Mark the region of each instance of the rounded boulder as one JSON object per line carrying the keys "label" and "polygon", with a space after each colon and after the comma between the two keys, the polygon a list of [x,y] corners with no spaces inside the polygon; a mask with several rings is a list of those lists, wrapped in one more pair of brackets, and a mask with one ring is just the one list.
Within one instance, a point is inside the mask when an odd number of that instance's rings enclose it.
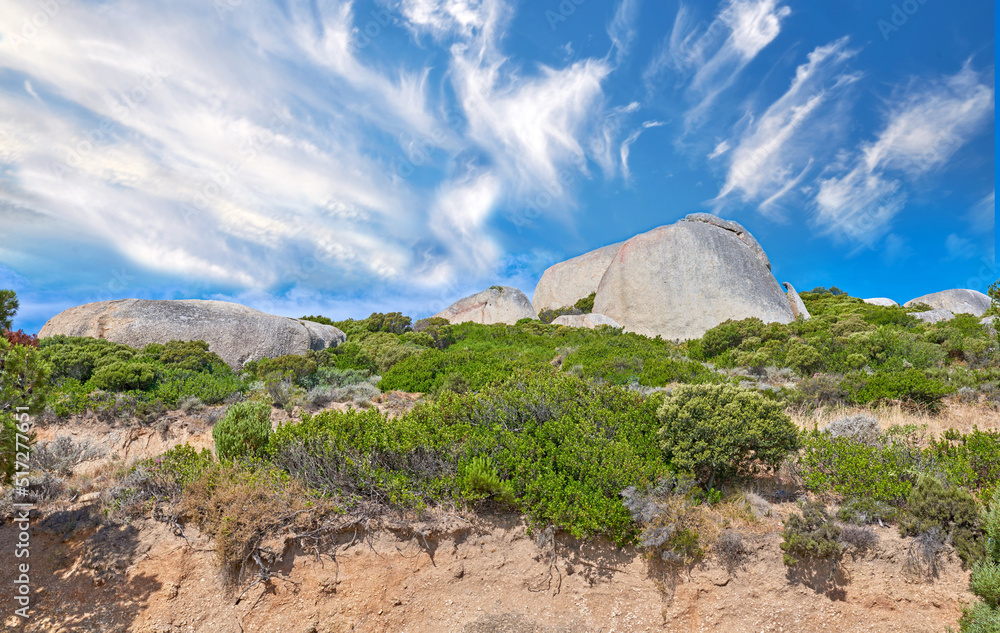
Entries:
{"label": "rounded boulder", "polygon": [[788,323],[796,319],[784,290],[771,273],[766,258],[750,245],[757,243],[748,232],[736,223],[707,222],[701,213],[696,219],[684,220],[633,237],[619,248],[603,277],[596,295],[593,311],[610,317],[629,331],[648,336],[679,340],[701,337],[707,330],[729,319],[735,320],[756,317],[766,322]]}

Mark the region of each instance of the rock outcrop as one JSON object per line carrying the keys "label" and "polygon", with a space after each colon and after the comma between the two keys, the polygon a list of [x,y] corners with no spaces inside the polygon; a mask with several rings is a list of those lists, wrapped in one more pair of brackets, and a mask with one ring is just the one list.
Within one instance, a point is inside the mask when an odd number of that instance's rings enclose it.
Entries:
{"label": "rock outcrop", "polygon": [[759,318],[766,322],[790,323],[795,318],[787,296],[769,270],[769,263],[756,241],[741,225],[716,218],[709,222],[706,214],[694,214],[691,218],[635,236],[620,246],[604,274],[597,291],[593,311],[608,316],[623,326],[625,330],[653,337],[659,335],[666,339],[687,339],[700,337],[709,329],[728,319]]}
{"label": "rock outcrop", "polygon": [[433,316],[447,319],[451,323],[471,322],[485,324],[513,324],[524,318],[537,318],[531,303],[523,292],[515,288],[507,286],[495,286],[460,300]]}
{"label": "rock outcrop", "polygon": [[796,319],[807,320],[811,318],[807,308],[799,295],[793,286],[785,281],[782,285],[785,289],[789,304]]}
{"label": "rock outcrop", "polygon": [[590,329],[605,325],[608,325],[615,328],[621,328],[622,326],[612,319],[602,314],[590,313],[591,314],[571,315],[562,315],[553,320],[551,324],[573,327],[582,327]]}
{"label": "rock outcrop", "polygon": [[537,315],[546,310],[573,306],[578,300],[596,292],[601,280],[611,261],[622,243],[618,243],[600,248],[549,267],[543,274],[536,287],[531,303]]}
{"label": "rock outcrop", "polygon": [[941,308],[937,308],[929,311],[910,313],[910,315],[920,320],[931,324],[954,319],[955,314],[946,309]]}
{"label": "rock outcrop", "polygon": [[217,354],[234,369],[239,369],[248,361],[333,347],[345,341],[346,335],[336,327],[287,317],[272,315],[236,303],[204,300],[155,300],[125,299],[87,304],[67,309],[50,319],[38,334],[40,338],[61,335],[100,338],[138,348],[150,343],[165,343],[172,340],[205,340],[209,345],[209,350]]}
{"label": "rock outcrop", "polygon": [[684,221],[693,221],[704,222],[724,229],[733,233],[750,248],[759,259],[764,263],[768,270],[771,270],[771,264],[765,252],[756,239],[741,225],[735,221],[725,220],[709,213],[693,213],[685,216]]}
{"label": "rock outcrop", "polygon": [[984,293],[967,289],[952,289],[917,297],[903,304],[908,307],[917,304],[924,304],[936,309],[944,309],[956,314],[967,313],[978,317],[983,315],[991,306],[991,298]]}
{"label": "rock outcrop", "polygon": [[891,299],[882,297],[874,298],[863,299],[864,303],[872,305],[880,306],[885,307],[898,307],[899,304],[895,301]]}

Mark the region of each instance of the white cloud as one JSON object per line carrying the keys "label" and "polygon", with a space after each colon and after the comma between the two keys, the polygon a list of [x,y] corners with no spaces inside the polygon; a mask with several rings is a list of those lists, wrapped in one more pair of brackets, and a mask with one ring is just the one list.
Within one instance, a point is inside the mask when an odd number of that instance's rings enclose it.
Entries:
{"label": "white cloud", "polygon": [[995,227],[995,190],[992,191],[973,206],[968,215],[970,226],[974,231],[991,236],[993,235]]}
{"label": "white cloud", "polygon": [[672,68],[679,81],[686,85],[685,96],[693,105],[685,114],[685,130],[690,132],[701,126],[720,94],[730,87],[746,66],[769,44],[780,34],[782,21],[791,14],[790,8],[781,4],[781,0],[728,0],[709,24],[699,23],[687,6],[681,4],[670,34],[665,38],[659,50],[644,70],[643,77],[648,93],[652,91],[657,80],[668,68]]}
{"label": "white cloud", "polygon": [[620,65],[629,52],[636,36],[635,23],[639,12],[640,0],[621,0],[612,21],[608,26],[607,31],[615,50],[616,60],[616,65]]}
{"label": "white cloud", "polygon": [[731,149],[731,147],[728,140],[724,140],[717,144],[713,151],[707,157],[710,161],[721,156]]}
{"label": "white cloud", "polygon": [[[0,195],[0,213],[22,208],[34,218],[10,228],[19,252],[0,251],[4,262],[44,256],[45,241],[92,242],[151,276],[197,280],[256,293],[300,284],[315,290],[343,292],[404,283],[423,289],[448,287],[456,279],[492,275],[504,257],[489,221],[504,201],[515,206],[543,192],[556,198],[552,208],[573,206],[564,173],[586,174],[593,128],[607,116],[602,82],[612,70],[606,59],[584,59],[560,68],[523,69],[500,50],[513,9],[503,0],[408,0],[399,5],[401,22],[416,34],[447,42],[449,89],[429,88],[429,68],[411,53],[395,58],[369,45],[368,15],[356,17],[348,0],[245,5],[224,14],[224,29],[211,3],[183,2],[144,8],[113,0],[103,12],[68,5],[29,41],[14,47],[8,37],[0,41],[0,69],[24,78],[24,90],[0,93],[0,163],[9,168]],[[26,0],[5,3],[0,32],[14,32],[38,7]],[[635,0],[627,0],[611,25],[624,48]],[[379,9],[382,37],[391,37],[389,23],[398,18]]]}
{"label": "white cloud", "polygon": [[892,105],[887,124],[876,140],[862,149],[867,170],[890,169],[905,171],[909,176],[917,176],[942,165],[992,116],[994,95],[992,87],[981,81],[979,76],[967,65],[958,73],[927,85],[923,82]]}
{"label": "white cloud", "polygon": [[947,253],[946,260],[964,260],[971,259],[977,255],[978,250],[971,240],[962,237],[954,233],[950,233],[945,240],[945,249]]}
{"label": "white cloud", "polygon": [[993,89],[966,65],[955,75],[913,84],[890,105],[886,123],[873,141],[862,144],[853,158],[845,160],[842,173],[822,180],[815,200],[819,224],[831,233],[846,237],[861,244],[871,245],[888,231],[892,219],[903,207],[906,195],[901,192],[902,178],[914,179],[940,167],[988,121],[993,110]]}
{"label": "white cloud", "polygon": [[[847,48],[847,37],[824,46],[818,47],[809,54],[807,63],[799,66],[789,89],[757,118],[750,117],[750,125],[729,152],[729,165],[725,181],[716,199],[719,203],[729,195],[739,196],[743,201],[760,203],[758,208],[765,212],[803,179],[824,139],[846,122],[832,104],[846,87],[857,81],[859,75],[841,72],[844,65],[856,52]],[[716,158],[730,149],[730,142],[722,141],[708,158]],[[820,110],[828,105],[835,113],[818,121]]]}

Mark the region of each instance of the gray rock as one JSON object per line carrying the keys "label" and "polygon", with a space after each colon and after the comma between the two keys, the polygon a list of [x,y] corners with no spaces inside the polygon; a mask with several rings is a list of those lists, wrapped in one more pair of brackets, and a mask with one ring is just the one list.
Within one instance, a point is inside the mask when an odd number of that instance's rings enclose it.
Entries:
{"label": "gray rock", "polygon": [[880,306],[885,307],[898,307],[898,303],[891,299],[882,297],[877,298],[863,299],[864,303],[872,305]]}
{"label": "gray rock", "polygon": [[766,322],[790,323],[795,318],[787,297],[765,262],[750,244],[752,237],[744,230],[741,238],[737,232],[707,221],[681,221],[633,237],[619,248],[600,283],[593,311],[611,317],[628,331],[654,337],[658,335],[666,339],[687,339],[700,337],[709,329],[728,319],[759,318]]}
{"label": "gray rock", "polygon": [[686,215],[683,221],[691,221],[704,222],[732,232],[752,250],[761,260],[770,271],[771,264],[764,250],[753,236],[740,224],[734,221],[725,220],[709,213],[694,213]]}
{"label": "gray rock", "polygon": [[621,328],[622,326],[612,319],[602,314],[590,313],[591,314],[573,315],[562,315],[553,320],[551,324],[573,327],[581,327],[593,329],[599,326],[608,325],[615,328]]}
{"label": "gray rock", "polygon": [[785,289],[788,300],[793,313],[796,319],[807,320],[811,318],[807,308],[799,295],[793,286],[789,282],[785,282],[782,284]]}
{"label": "gray rock", "polygon": [[210,349],[236,370],[249,361],[334,347],[346,340],[345,334],[336,327],[292,318],[268,314],[236,303],[202,300],[155,300],[125,299],[93,303],[67,309],[49,320],[39,334],[40,338],[61,335],[100,338],[138,348],[150,343],[164,343],[174,340],[205,340]]}
{"label": "gray rock", "polygon": [[939,308],[928,311],[910,313],[913,317],[930,324],[952,320],[955,316],[955,314],[948,310]]}
{"label": "gray rock", "polygon": [[597,249],[549,267],[543,274],[536,287],[532,300],[533,308],[538,315],[545,310],[573,306],[578,300],[596,292],[605,271],[622,243],[617,243]]}
{"label": "gray rock", "polygon": [[536,314],[525,294],[514,287],[504,286],[502,287],[493,287],[460,300],[434,316],[444,318],[453,323],[471,322],[485,324],[495,324],[499,323],[512,324],[523,318],[536,319]]}
{"label": "gray rock", "polygon": [[908,307],[914,304],[925,304],[933,308],[944,309],[956,314],[966,313],[981,317],[991,306],[991,298],[985,294],[974,290],[964,289],[951,289],[918,297],[906,302],[904,305]]}

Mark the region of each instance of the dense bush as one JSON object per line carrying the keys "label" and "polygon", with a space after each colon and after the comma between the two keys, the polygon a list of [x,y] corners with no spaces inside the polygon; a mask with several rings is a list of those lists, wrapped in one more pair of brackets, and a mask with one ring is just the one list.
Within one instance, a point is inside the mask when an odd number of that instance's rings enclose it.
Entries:
{"label": "dense bush", "polygon": [[623,543],[634,537],[635,527],[618,494],[630,486],[650,486],[668,471],[656,441],[658,397],[647,397],[618,387],[590,385],[573,377],[544,375],[513,378],[473,394],[446,393],[400,417],[388,418],[376,410],[323,413],[277,429],[267,451],[278,465],[316,489],[396,504],[419,505],[450,499],[476,500],[486,494],[509,499],[536,525],[552,524],[579,536],[603,534]]}
{"label": "dense bush", "polygon": [[[807,487],[816,492],[834,492],[856,503],[859,512],[879,515],[877,504],[887,504],[898,508],[905,502],[923,462],[923,457],[920,446],[921,438],[914,430],[894,427],[886,433],[872,437],[866,432],[863,437],[834,433],[830,430],[814,430],[803,434],[801,451],[798,457],[798,465]],[[832,429],[837,432],[839,424]]]}
{"label": "dense bush", "polygon": [[930,378],[922,371],[915,369],[909,369],[898,372],[880,371],[870,375],[862,372],[849,375],[843,383],[848,400],[856,404],[865,405],[897,401],[924,406],[933,411],[940,407],[942,398],[952,392],[951,388],[934,379]]}
{"label": "dense bush", "polygon": [[808,503],[803,508],[801,514],[793,514],[789,516],[782,531],[783,540],[780,546],[784,553],[783,561],[786,566],[793,566],[803,561],[827,560],[838,561],[844,551],[840,541],[841,529],[829,516],[822,505],[818,503]]}
{"label": "dense bush", "polygon": [[981,498],[989,499],[1000,481],[1000,431],[995,430],[981,431],[976,428],[968,434],[963,434],[953,429],[949,429],[940,437],[932,440],[928,452],[950,483],[984,493]]}
{"label": "dense bush", "polygon": [[154,343],[146,346],[141,350],[140,360],[148,360],[160,363],[173,369],[186,370],[197,372],[209,370],[214,366],[224,365],[224,361],[216,354],[209,351],[209,345],[204,341],[199,340],[185,341],[174,341],[163,344]]}
{"label": "dense bush", "polygon": [[42,339],[40,346],[43,358],[52,364],[52,379],[56,385],[67,379],[74,379],[86,384],[97,367],[117,362],[128,362],[136,356],[136,349],[105,340],[86,337],[69,337],[62,335]]}
{"label": "dense bush", "polygon": [[220,459],[251,458],[261,456],[271,436],[270,407],[263,403],[247,401],[232,405],[226,412],[224,418],[213,427],[213,439],[215,443],[216,453]]}
{"label": "dense bush", "polygon": [[98,389],[108,391],[124,391],[137,390],[144,391],[150,389],[156,381],[156,367],[149,363],[133,362],[124,362],[118,361],[100,367],[95,370],[88,384],[92,389]]}
{"label": "dense bush", "polygon": [[973,496],[966,490],[956,487],[945,487],[940,481],[929,476],[922,476],[910,493],[907,502],[907,513],[900,522],[900,531],[903,536],[916,536],[932,532],[944,535],[949,538],[965,565],[968,565],[980,559],[983,554],[982,532],[979,522],[979,506]]}
{"label": "dense bush", "polygon": [[732,478],[749,476],[761,470],[777,468],[787,455],[797,448],[797,429],[778,403],[767,399],[758,392],[727,385],[679,386],[657,412],[663,425],[658,434],[666,459],[679,468],[690,470],[710,489],[715,481],[723,482]]}
{"label": "dense bush", "polygon": [[988,508],[983,511],[982,521],[986,538],[983,559],[974,565],[970,581],[970,589],[981,600],[965,610],[961,622],[961,630],[966,633],[984,633],[1000,630],[1000,489],[994,495]]}

